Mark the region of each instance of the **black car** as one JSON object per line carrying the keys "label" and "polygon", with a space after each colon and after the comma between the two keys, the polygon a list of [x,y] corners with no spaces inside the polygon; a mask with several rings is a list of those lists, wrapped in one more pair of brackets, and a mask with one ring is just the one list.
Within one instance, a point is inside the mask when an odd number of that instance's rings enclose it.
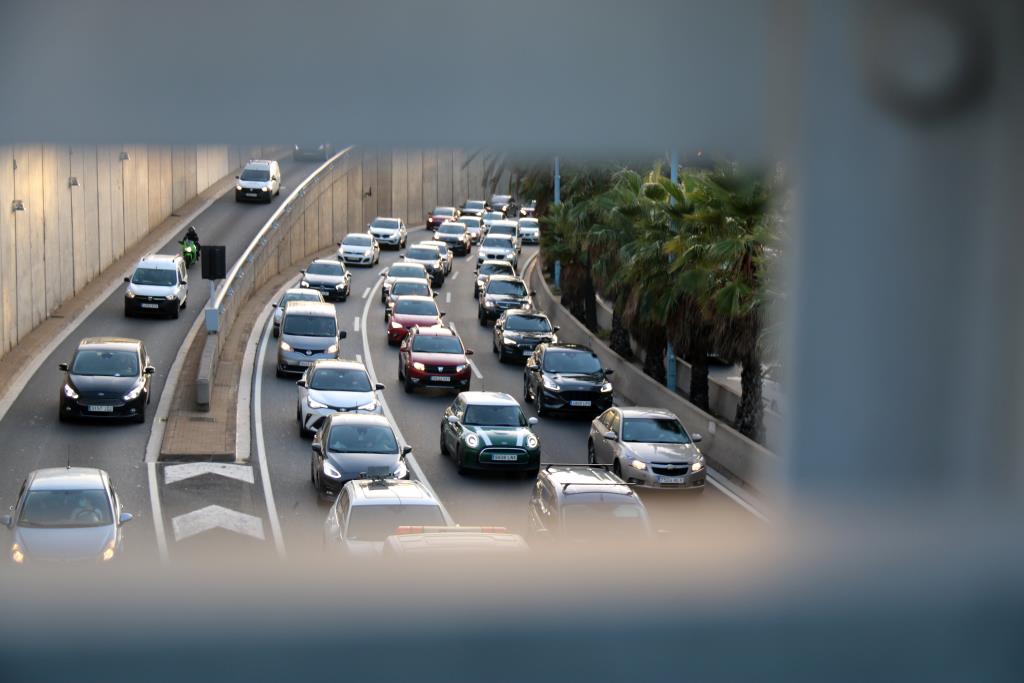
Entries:
{"label": "black car", "polygon": [[293,146],[293,160],[317,160],[326,161],[333,153],[333,145],[329,143],[307,143],[303,144],[297,144]]}
{"label": "black car", "polygon": [[76,418],[130,419],[140,423],[145,422],[145,410],[150,398],[151,378],[155,371],[142,342],[135,339],[98,337],[84,339],[80,342],[70,363],[61,363],[59,368],[65,374],[59,397],[59,420],[64,421]]}
{"label": "black car", "polygon": [[496,320],[505,310],[514,309],[530,310],[533,309],[531,295],[524,281],[519,277],[503,275],[494,275],[489,278],[479,298],[478,305],[478,319],[481,325],[486,325],[488,320]]}
{"label": "black car", "polygon": [[481,200],[467,200],[459,209],[461,216],[469,216],[482,217],[487,209],[487,205],[485,201]]}
{"label": "black car", "polygon": [[445,222],[434,232],[434,239],[445,243],[452,252],[457,255],[465,255],[469,252],[471,244],[471,239],[465,225],[459,222]]}
{"label": "black car", "polygon": [[489,211],[498,211],[507,216],[510,206],[513,201],[512,196],[507,194],[494,194],[486,204],[486,209]]}
{"label": "black car", "polygon": [[499,362],[505,362],[509,359],[521,360],[532,355],[538,344],[557,342],[557,325],[553,326],[547,316],[542,313],[519,309],[509,309],[502,313],[495,324],[492,346],[493,351],[498,354]]}
{"label": "black car", "polygon": [[549,412],[574,412],[594,415],[607,409],[613,404],[613,388],[607,377],[613,371],[604,369],[598,356],[587,346],[575,344],[552,343],[540,344],[527,362],[524,373],[524,401],[533,402],[539,416]]}

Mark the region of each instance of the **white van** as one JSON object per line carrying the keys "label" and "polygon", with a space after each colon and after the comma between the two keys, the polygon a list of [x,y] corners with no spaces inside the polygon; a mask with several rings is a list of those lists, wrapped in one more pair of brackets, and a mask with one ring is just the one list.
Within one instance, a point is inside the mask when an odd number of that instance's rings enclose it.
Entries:
{"label": "white van", "polygon": [[153,254],[145,257],[138,262],[131,276],[124,279],[127,284],[124,296],[124,311],[126,317],[147,313],[166,314],[178,319],[180,309],[186,308],[188,292],[188,282],[186,266],[183,258],[179,255],[167,255]]}
{"label": "white van", "polygon": [[281,185],[281,173],[278,162],[274,160],[250,160],[236,178],[235,197],[237,202],[246,201],[263,201],[269,203],[273,197],[280,193]]}

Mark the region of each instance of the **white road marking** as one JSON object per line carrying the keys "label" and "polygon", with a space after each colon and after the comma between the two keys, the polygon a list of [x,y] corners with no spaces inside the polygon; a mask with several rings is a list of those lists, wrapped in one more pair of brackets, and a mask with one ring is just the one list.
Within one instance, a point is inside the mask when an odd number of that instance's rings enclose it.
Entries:
{"label": "white road marking", "polygon": [[159,554],[161,563],[167,563],[169,558],[163,519],[159,496],[158,478],[156,473],[157,463],[153,462],[146,462],[147,469],[148,485],[150,493],[151,510]]}
{"label": "white road marking", "polygon": [[469,262],[475,258],[475,254],[470,253],[465,256],[464,261],[468,263]]}
{"label": "white road marking", "polygon": [[362,358],[361,354],[356,354],[355,359],[356,357],[357,362],[362,363]]}
{"label": "white road marking", "polygon": [[260,475],[276,550],[280,558],[285,558],[285,548],[282,533],[274,500],[267,463],[262,416],[262,385],[263,371],[266,352],[272,328],[272,316],[268,316],[262,340],[260,344],[253,389],[253,417],[256,433],[256,448],[260,471]]}
{"label": "white road marking", "polygon": [[451,302],[451,291],[448,291],[445,298],[446,304],[450,304]]}
{"label": "white road marking", "polygon": [[233,532],[262,540],[265,538],[262,520],[258,517],[226,508],[218,505],[209,505],[203,508],[175,517],[172,522],[176,541],[180,541],[195,535],[217,528],[222,528]]}
{"label": "white road marking", "polygon": [[253,469],[248,465],[208,462],[196,462],[164,466],[164,484],[171,484],[206,474],[214,474],[251,484],[255,482]]}
{"label": "white road marking", "polygon": [[188,332],[181,348],[183,352],[177,353],[172,363],[161,391],[156,410],[153,416],[151,429],[145,453],[145,462],[156,463],[159,459],[160,450],[172,401],[187,353],[204,323],[204,316],[199,314]]}
{"label": "white road marking", "polygon": [[469,364],[472,370],[475,377],[482,380],[483,376],[476,365],[472,360],[468,360]]}
{"label": "white road marking", "polygon": [[457,271],[452,274],[451,279],[453,281],[458,278],[458,276],[461,271]]}
{"label": "white road marking", "polygon": [[[415,477],[431,494],[439,503],[446,525],[454,525],[455,522],[418,464],[413,454],[409,454],[406,458],[407,465]],[[362,339],[365,356],[365,364],[371,381],[374,385],[377,381],[372,361],[372,356],[369,346],[365,322],[368,315],[371,299],[367,298],[362,315],[364,322],[362,326]],[[400,442],[407,444],[408,442],[404,437],[384,396],[380,394],[379,399],[385,414],[392,426]],[[384,279],[379,279],[372,288],[374,292],[381,284]]]}
{"label": "white road marking", "polygon": [[357,316],[354,320],[354,325],[353,329],[356,333],[360,331],[360,320]]}
{"label": "white road marking", "polygon": [[768,524],[771,524],[770,520],[752,504],[743,499],[737,492],[733,491],[733,485],[722,475],[709,467],[707,479],[714,486],[737,504],[762,521]]}
{"label": "white road marking", "polygon": [[372,289],[371,287],[367,287],[364,291],[361,296],[361,298],[366,299]]}

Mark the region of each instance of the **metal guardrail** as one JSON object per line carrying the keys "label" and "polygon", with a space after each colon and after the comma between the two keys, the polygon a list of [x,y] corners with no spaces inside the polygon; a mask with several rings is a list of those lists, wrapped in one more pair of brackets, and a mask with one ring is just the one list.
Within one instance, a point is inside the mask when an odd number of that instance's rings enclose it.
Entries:
{"label": "metal guardrail", "polygon": [[241,255],[235,262],[217,289],[212,299],[204,310],[205,323],[208,334],[218,334],[221,330],[222,317],[227,311],[226,301],[233,297],[238,283],[245,276],[245,264],[254,264],[256,251],[262,246],[266,246],[268,242],[268,235],[278,229],[281,218],[291,213],[295,205],[305,194],[308,187],[318,182],[321,174],[325,171],[331,171],[338,160],[354,148],[349,146],[339,152],[326,161],[292,191],[261,228]]}

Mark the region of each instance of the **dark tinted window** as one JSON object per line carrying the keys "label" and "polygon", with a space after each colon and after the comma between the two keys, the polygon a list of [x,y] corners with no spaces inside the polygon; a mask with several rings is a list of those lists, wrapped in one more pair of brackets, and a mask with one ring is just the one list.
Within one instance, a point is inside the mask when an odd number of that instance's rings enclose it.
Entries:
{"label": "dark tinted window", "polygon": [[550,332],[552,328],[547,318],[540,316],[513,315],[508,317],[505,323],[505,329],[513,331],[534,332]]}
{"label": "dark tinted window", "polygon": [[424,282],[408,283],[410,282],[401,282],[395,284],[391,290],[392,294],[396,296],[403,295],[409,295],[430,296],[430,291],[429,286]]}
{"label": "dark tinted window", "polygon": [[52,491],[36,490],[28,492],[17,523],[25,527],[88,527],[109,525],[113,523],[112,507],[105,491],[98,489],[66,490]]}
{"label": "dark tinted window", "polygon": [[396,505],[370,505],[351,507],[346,533],[347,539],[363,541],[382,541],[388,536],[394,534],[399,526],[429,526],[446,525],[439,508],[433,505]]}
{"label": "dark tinted window", "polygon": [[585,374],[596,373],[602,370],[601,362],[596,355],[588,351],[583,351],[559,349],[548,349],[544,355],[543,370],[556,373],[576,373]]}
{"label": "dark tinted window", "polygon": [[460,341],[457,337],[451,336],[443,336],[425,335],[421,334],[415,336],[412,345],[412,350],[427,353],[435,353],[462,354],[464,350]]}
{"label": "dark tinted window", "polygon": [[485,264],[481,266],[479,271],[481,275],[507,274],[511,274],[514,272],[512,266],[506,262],[503,262],[499,264]]}
{"label": "dark tinted window", "polygon": [[334,452],[389,454],[398,453],[398,444],[390,427],[383,425],[349,424],[336,424],[331,427],[328,439],[328,450]]}
{"label": "dark tinted window", "polygon": [[241,174],[240,179],[246,181],[265,182],[270,179],[270,174],[268,170],[250,169],[245,169]]}
{"label": "dark tinted window", "polygon": [[622,435],[623,441],[630,442],[657,443],[685,444],[690,443],[690,439],[684,428],[677,420],[669,418],[628,418],[623,421]]}
{"label": "dark tinted window", "polygon": [[453,208],[449,207],[438,207],[432,212],[434,216],[454,216],[455,212]]}
{"label": "dark tinted window", "polygon": [[481,210],[485,209],[485,201],[468,201],[464,204],[466,209],[475,210]]}
{"label": "dark tinted window", "polygon": [[406,254],[407,258],[414,260],[434,260],[438,259],[439,252],[436,247],[432,247],[428,248],[424,247],[418,247],[414,248],[410,248]]}
{"label": "dark tinted window", "polygon": [[490,234],[497,235],[514,235],[516,232],[516,227],[511,225],[492,225],[489,231]]}
{"label": "dark tinted window", "polygon": [[138,352],[128,350],[115,350],[81,349],[76,354],[70,370],[71,374],[95,376],[125,377],[138,376],[140,372]]}
{"label": "dark tinted window", "polygon": [[310,389],[326,391],[370,392],[372,388],[366,371],[362,369],[346,368],[318,368],[313,374],[309,385]]}
{"label": "dark tinted window", "polygon": [[331,337],[336,337],[337,333],[336,319],[332,316],[295,314],[286,314],[282,329],[285,334],[300,336]]}
{"label": "dark tinted window", "polygon": [[372,239],[370,236],[361,234],[350,234],[344,238],[342,242],[344,245],[361,246],[370,246],[372,243]]}
{"label": "dark tinted window", "polygon": [[464,225],[443,225],[439,228],[439,232],[443,234],[457,235],[461,235],[466,231]]}
{"label": "dark tinted window", "polygon": [[488,283],[486,294],[507,295],[521,297],[527,296],[527,290],[524,284],[520,281],[498,280],[491,279]]}
{"label": "dark tinted window", "polygon": [[525,417],[518,405],[469,405],[464,420],[464,425],[477,426],[507,426],[518,427],[527,425]]}
{"label": "dark tinted window", "polygon": [[436,304],[432,301],[427,301],[403,298],[396,301],[395,313],[399,314],[416,315],[430,315],[435,316],[439,313]]}
{"label": "dark tinted window", "polygon": [[340,263],[318,262],[313,262],[307,269],[307,274],[319,275],[342,276],[345,272],[344,266]]}
{"label": "dark tinted window", "polygon": [[131,280],[132,284],[147,286],[172,286],[177,284],[177,271],[173,269],[137,268],[134,273]]}
{"label": "dark tinted window", "polygon": [[391,277],[414,277],[423,278],[425,275],[425,271],[423,266],[418,264],[397,264],[390,267],[388,274]]}
{"label": "dark tinted window", "polygon": [[400,221],[398,219],[386,218],[381,218],[377,217],[371,224],[372,227],[387,229],[399,229],[400,225]]}

